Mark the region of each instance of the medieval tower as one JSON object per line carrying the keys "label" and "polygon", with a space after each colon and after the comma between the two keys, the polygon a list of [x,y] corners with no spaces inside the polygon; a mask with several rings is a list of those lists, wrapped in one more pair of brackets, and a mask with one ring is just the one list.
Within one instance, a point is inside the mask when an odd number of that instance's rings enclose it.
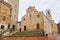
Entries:
{"label": "medieval tower", "polygon": [[19,0],[8,0],[8,2],[12,7],[11,12],[12,10],[11,19],[11,28],[15,30],[16,30],[18,19],[18,12],[19,4]]}
{"label": "medieval tower", "polygon": [[51,13],[50,9],[46,9],[46,15],[49,20],[52,20]]}

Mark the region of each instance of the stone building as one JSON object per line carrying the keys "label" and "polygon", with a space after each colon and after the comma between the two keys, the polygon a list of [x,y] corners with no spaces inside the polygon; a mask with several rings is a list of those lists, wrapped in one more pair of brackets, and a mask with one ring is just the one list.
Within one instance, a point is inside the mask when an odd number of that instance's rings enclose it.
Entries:
{"label": "stone building", "polygon": [[11,22],[11,28],[12,28],[16,31],[18,19],[18,13],[19,9],[18,11],[19,7],[19,0],[8,0],[8,2],[12,7],[12,11]]}
{"label": "stone building", "polygon": [[60,23],[57,24],[58,31],[60,34]]}
{"label": "stone building", "polygon": [[0,0],[0,33],[5,31],[6,30],[10,28],[11,16],[11,4],[10,6],[8,2],[7,4],[4,0]]}
{"label": "stone building", "polygon": [[21,32],[21,21],[19,22],[17,22],[17,32]]}
{"label": "stone building", "polygon": [[45,14],[41,11],[42,12],[38,12],[35,8],[35,7],[30,6],[27,10],[25,15],[21,18],[21,24],[20,22],[21,26],[20,25],[21,29],[20,27],[21,31],[30,31],[38,29],[43,29],[45,33],[49,34],[56,33],[57,33],[57,26],[55,22],[54,24],[54,20],[53,22],[50,12],[50,10],[46,10],[46,15],[43,15]]}

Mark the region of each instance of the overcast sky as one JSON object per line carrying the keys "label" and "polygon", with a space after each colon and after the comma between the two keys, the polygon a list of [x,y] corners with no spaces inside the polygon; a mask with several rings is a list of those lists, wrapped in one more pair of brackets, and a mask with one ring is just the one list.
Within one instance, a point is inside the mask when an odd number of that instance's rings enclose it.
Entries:
{"label": "overcast sky", "polygon": [[51,12],[52,18],[56,23],[60,21],[60,0],[18,0],[20,1],[19,4],[19,12],[18,16],[19,14],[18,19],[20,21],[22,16],[26,13],[26,9],[30,6],[35,6],[35,8],[39,11],[43,11],[45,13],[43,14],[47,14],[45,12],[46,9],[51,9]]}

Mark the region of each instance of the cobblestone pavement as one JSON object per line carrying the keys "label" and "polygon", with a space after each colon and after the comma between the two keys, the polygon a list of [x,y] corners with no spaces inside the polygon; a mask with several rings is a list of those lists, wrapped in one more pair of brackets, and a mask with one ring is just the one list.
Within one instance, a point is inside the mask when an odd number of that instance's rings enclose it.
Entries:
{"label": "cobblestone pavement", "polygon": [[60,34],[52,34],[54,35],[49,35],[48,38],[48,40],[60,40]]}
{"label": "cobblestone pavement", "polygon": [[33,37],[8,37],[0,38],[0,40],[60,40],[60,34],[55,34],[51,35],[45,36]]}

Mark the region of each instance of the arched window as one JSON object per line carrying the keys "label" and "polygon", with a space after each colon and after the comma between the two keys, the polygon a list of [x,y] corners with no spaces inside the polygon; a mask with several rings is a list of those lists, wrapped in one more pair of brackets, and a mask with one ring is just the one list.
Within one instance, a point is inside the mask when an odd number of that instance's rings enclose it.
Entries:
{"label": "arched window", "polygon": [[30,13],[29,15],[30,19],[32,17],[32,13]]}

